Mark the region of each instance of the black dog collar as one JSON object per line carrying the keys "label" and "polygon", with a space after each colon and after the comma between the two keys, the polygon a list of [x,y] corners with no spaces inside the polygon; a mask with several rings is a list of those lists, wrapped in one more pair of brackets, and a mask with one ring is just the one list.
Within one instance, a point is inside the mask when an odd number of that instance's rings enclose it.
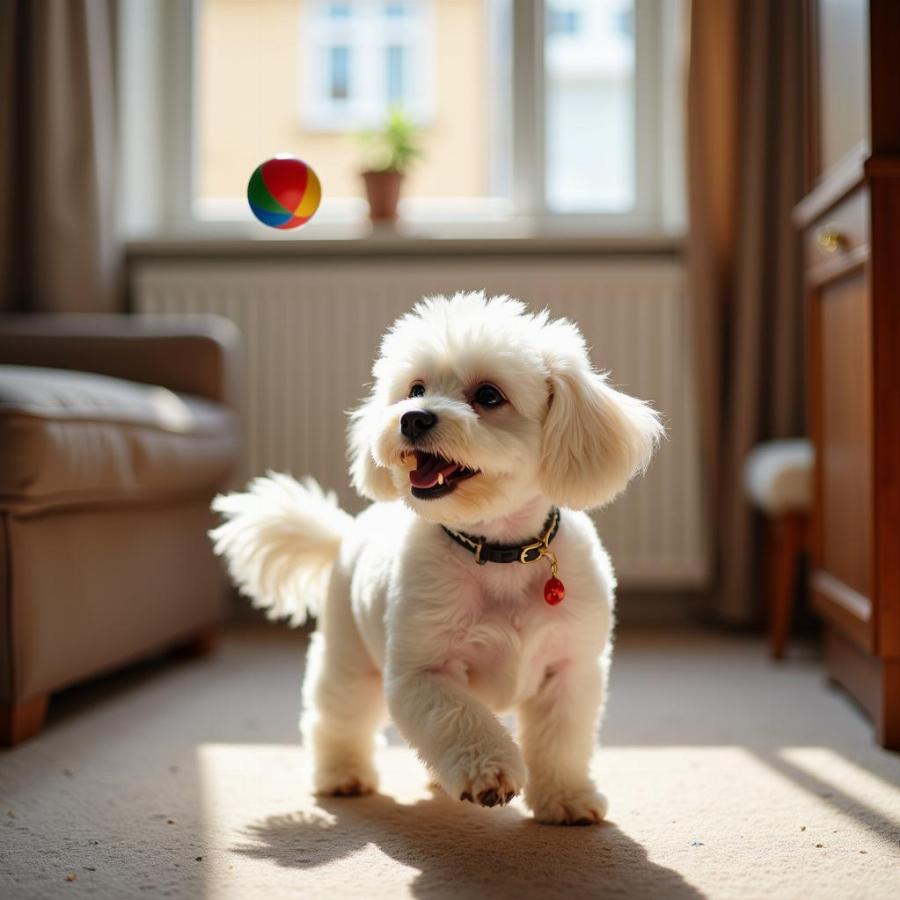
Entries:
{"label": "black dog collar", "polygon": [[455,531],[443,526],[443,530],[458,544],[473,553],[478,564],[483,565],[488,562],[503,563],[521,562],[526,563],[535,562],[548,553],[550,543],[558,533],[560,518],[560,510],[554,507],[550,512],[544,524],[541,537],[534,541],[524,545],[510,545],[488,544],[481,538]]}
{"label": "black dog collar", "polygon": [[542,536],[536,541],[523,545],[508,545],[486,544],[483,539],[449,529],[443,526],[444,531],[457,543],[474,554],[476,563],[483,565],[488,562],[509,563],[513,562],[532,563],[545,557],[550,564],[551,578],[544,584],[544,598],[548,605],[555,606],[565,598],[565,587],[559,579],[559,567],[555,553],[549,549],[549,545],[558,532],[560,520],[560,510],[554,506],[544,524]]}

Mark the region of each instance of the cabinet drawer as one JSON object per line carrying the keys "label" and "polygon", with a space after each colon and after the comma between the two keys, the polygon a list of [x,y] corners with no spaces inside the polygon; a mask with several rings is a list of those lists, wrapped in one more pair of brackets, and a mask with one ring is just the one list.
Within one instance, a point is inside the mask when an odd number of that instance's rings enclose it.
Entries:
{"label": "cabinet drawer", "polygon": [[[822,362],[813,388],[818,406],[817,467],[817,515],[819,528],[816,567],[822,573],[813,581],[817,594],[829,595],[851,612],[858,607],[861,611],[871,601],[873,586],[872,568],[873,552],[872,519],[873,514],[872,367],[871,323],[868,280],[863,270],[855,270],[827,282],[813,295],[812,326],[821,351]],[[862,642],[870,643],[871,620],[864,610],[859,616]]]}
{"label": "cabinet drawer", "polygon": [[867,188],[860,188],[825,214],[808,230],[806,240],[806,262],[813,275],[819,270],[844,267],[847,263],[865,260],[869,251],[869,196]]}

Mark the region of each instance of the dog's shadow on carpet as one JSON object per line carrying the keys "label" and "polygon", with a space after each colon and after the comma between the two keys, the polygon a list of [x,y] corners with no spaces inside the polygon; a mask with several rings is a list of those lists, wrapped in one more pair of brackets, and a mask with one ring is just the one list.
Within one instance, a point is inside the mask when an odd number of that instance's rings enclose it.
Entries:
{"label": "dog's shadow on carpet", "polygon": [[[409,889],[416,897],[549,897],[654,896],[670,898],[698,898],[704,896],[673,870],[650,862],[645,849],[610,822],[594,827],[562,827],[537,824],[517,805],[505,808],[485,809],[450,800],[442,794],[407,806],[379,793],[365,798],[319,799],[317,807],[290,815],[277,815],[251,823],[245,830],[247,841],[232,851],[243,856],[271,860],[286,868],[312,870],[347,858],[372,845],[404,867],[420,871]],[[377,896],[391,890],[380,865],[356,863],[347,866],[347,891]],[[339,896],[341,871],[328,867],[329,894]],[[362,879],[371,878],[370,891]]]}

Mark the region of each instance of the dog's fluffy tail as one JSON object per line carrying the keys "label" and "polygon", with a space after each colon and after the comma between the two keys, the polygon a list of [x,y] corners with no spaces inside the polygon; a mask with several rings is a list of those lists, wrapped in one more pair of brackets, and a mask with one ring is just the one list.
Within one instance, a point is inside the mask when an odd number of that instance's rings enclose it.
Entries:
{"label": "dog's fluffy tail", "polygon": [[291,626],[304,624],[308,614],[317,616],[322,608],[330,572],[339,552],[341,542],[354,518],[339,507],[334,493],[326,493],[311,477],[299,482],[287,475],[270,472],[251,482],[247,492],[218,495],[211,506],[226,519],[222,524],[210,532],[215,552],[226,559],[229,571],[240,590],[251,598],[254,606],[266,609],[270,619],[289,618]]}

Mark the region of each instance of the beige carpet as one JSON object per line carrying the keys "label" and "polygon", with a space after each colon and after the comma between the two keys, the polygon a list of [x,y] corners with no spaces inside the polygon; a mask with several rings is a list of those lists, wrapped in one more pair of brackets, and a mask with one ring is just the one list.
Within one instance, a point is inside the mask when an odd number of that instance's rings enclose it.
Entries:
{"label": "beige carpet", "polygon": [[384,794],[372,798],[316,802],[309,796],[305,760],[294,731],[304,636],[293,631],[247,629],[233,633],[217,656],[202,661],[158,662],[56,698],[47,730],[35,741],[0,756],[0,897],[206,897],[219,898],[346,897],[696,897],[839,898],[900,896],[900,757],[879,751],[862,716],[840,693],[826,687],[815,659],[795,659],[777,668],[766,663],[760,641],[698,633],[622,633],[613,666],[612,697],[595,771],[611,802],[611,822],[599,828],[566,829],[535,825],[519,806],[485,811],[428,793],[422,768],[394,736],[379,758]]}

